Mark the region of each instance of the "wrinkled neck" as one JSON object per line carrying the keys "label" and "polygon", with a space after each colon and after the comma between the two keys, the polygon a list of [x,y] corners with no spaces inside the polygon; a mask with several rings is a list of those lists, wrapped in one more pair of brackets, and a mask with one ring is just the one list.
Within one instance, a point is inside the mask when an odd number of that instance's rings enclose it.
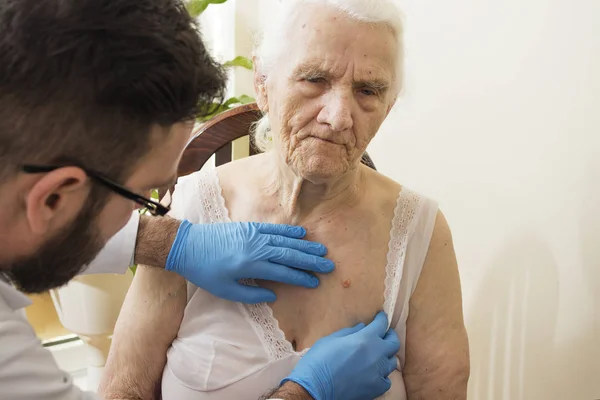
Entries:
{"label": "wrinkled neck", "polygon": [[363,173],[361,168],[354,168],[339,176],[317,182],[313,182],[301,176],[286,163],[282,156],[272,151],[269,155],[269,166],[267,170],[267,193],[278,201],[279,209],[284,213],[284,217],[293,224],[307,219],[314,215],[323,216],[350,205],[357,201],[364,185]]}

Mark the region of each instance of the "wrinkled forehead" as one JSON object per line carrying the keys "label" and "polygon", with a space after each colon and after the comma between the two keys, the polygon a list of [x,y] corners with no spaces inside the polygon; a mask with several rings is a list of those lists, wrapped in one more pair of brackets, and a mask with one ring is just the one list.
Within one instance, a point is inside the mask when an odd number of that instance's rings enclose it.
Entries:
{"label": "wrinkled forehead", "polygon": [[288,76],[307,70],[323,71],[333,76],[342,76],[350,70],[354,78],[368,78],[378,80],[387,81],[391,86],[397,78],[400,47],[395,35],[391,28],[385,25],[368,23],[354,20],[336,10],[328,8],[318,8],[314,5],[309,5],[294,16],[288,32],[288,49],[283,58],[285,69]]}

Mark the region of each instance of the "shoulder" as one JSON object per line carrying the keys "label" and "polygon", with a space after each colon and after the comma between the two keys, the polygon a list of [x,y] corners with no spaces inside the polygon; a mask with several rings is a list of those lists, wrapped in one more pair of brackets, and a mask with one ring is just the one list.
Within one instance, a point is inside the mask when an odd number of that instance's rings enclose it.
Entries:
{"label": "shoulder", "polygon": [[441,210],[437,209],[435,215],[435,223],[433,229],[431,242],[430,247],[430,251],[441,251],[448,248],[448,247],[453,248],[453,243],[452,236],[450,227],[445,216]]}
{"label": "shoulder", "polygon": [[183,193],[187,194],[190,193],[195,192],[195,188],[201,183],[210,181],[215,172],[213,168],[207,168],[192,173],[187,175],[184,175],[179,177],[175,186],[175,193]]}
{"label": "shoulder", "polygon": [[24,317],[18,311],[14,311],[0,300],[0,385],[4,397],[12,399],[25,399],[42,398],[50,400],[57,399],[83,399],[84,394],[74,385],[70,376],[59,369],[51,353],[41,345],[32,328]]}
{"label": "shoulder", "polygon": [[[423,267],[420,279],[419,285],[421,289],[420,293],[425,295],[416,297],[424,299],[435,293],[440,296],[444,293],[456,300],[455,296],[460,297],[460,285],[458,277],[458,268],[451,230],[444,214],[439,210],[435,213],[435,217]],[[450,302],[445,305],[440,304],[440,307],[450,306]]]}
{"label": "shoulder", "polygon": [[436,214],[431,237],[429,243],[421,277],[423,282],[422,285],[428,287],[438,293],[451,291],[447,294],[455,300],[461,296],[458,266],[451,230],[444,214],[438,210]]}
{"label": "shoulder", "polygon": [[242,159],[227,163],[216,168],[209,166],[200,170],[184,176],[179,177],[174,190],[175,195],[182,197],[193,197],[197,200],[199,196],[207,194],[214,194],[219,192],[219,187],[230,185],[238,185],[252,175],[254,168],[258,167],[253,157],[248,157]]}
{"label": "shoulder", "polygon": [[237,185],[241,181],[245,181],[253,178],[257,176],[257,171],[265,169],[265,154],[260,154],[246,157],[227,163],[216,168],[219,179],[222,185],[230,184],[233,180]]}
{"label": "shoulder", "polygon": [[33,330],[23,315],[21,315],[18,311],[12,310],[0,297],[0,338],[2,338],[2,349],[8,349],[9,345],[7,341],[13,341],[18,339],[20,335],[35,337]]}
{"label": "shoulder", "polygon": [[[39,344],[39,341],[35,335],[33,329],[29,324],[24,316],[18,311],[14,311],[4,302],[0,298],[0,371],[6,368],[7,363],[16,361],[30,348],[32,343]],[[4,375],[0,372],[0,376]]]}
{"label": "shoulder", "polygon": [[430,220],[438,213],[438,203],[432,198],[398,182],[385,175],[380,172],[364,166],[361,167],[369,184],[370,198],[377,206],[386,207],[392,204],[398,207],[403,208],[405,212],[415,217],[424,218]]}
{"label": "shoulder", "polygon": [[265,154],[260,154],[247,157],[227,163],[216,168],[216,173],[218,177],[219,184],[222,190],[223,197],[228,200],[240,194],[248,196],[254,192],[256,187],[262,185],[261,179],[262,175],[260,172],[265,170],[267,164],[265,161]]}
{"label": "shoulder", "polygon": [[399,243],[405,240],[408,252],[407,264],[411,268],[405,268],[405,272],[411,274],[411,292],[414,290],[427,258],[431,258],[428,254],[444,251],[444,243],[449,242],[449,229],[446,221],[438,206],[437,201],[417,191],[411,189],[376,171],[371,170],[366,174],[371,183],[370,196],[374,211],[383,207],[389,210],[393,209],[391,237]]}
{"label": "shoulder", "polygon": [[217,203],[220,195],[219,183],[217,175],[213,168],[208,168],[183,176],[179,177],[172,194],[170,216],[176,219],[186,219],[193,223],[202,223],[206,217],[203,212],[203,204],[209,204],[213,205]]}

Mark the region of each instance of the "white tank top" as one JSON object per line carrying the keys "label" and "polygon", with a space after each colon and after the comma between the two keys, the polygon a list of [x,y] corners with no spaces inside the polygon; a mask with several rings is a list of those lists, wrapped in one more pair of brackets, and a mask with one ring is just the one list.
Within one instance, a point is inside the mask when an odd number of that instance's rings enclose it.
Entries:
{"label": "white tank top", "polygon": [[[162,399],[167,400],[223,400],[256,399],[279,384],[291,371],[306,351],[296,352],[279,327],[268,304],[246,305],[220,299],[189,283],[187,289],[188,301],[178,335],[169,350],[162,380]],[[405,342],[409,300],[416,286],[428,249],[438,208],[436,203],[404,187],[398,197],[394,214],[387,256],[384,311],[391,317],[390,324],[396,331],[402,344]],[[212,169],[181,178],[174,193],[171,216],[180,219],[186,219],[193,223],[211,223],[230,222],[216,171]],[[403,345],[398,355],[401,367],[391,374],[392,388],[380,399],[407,400],[402,374],[405,358],[405,350]]]}

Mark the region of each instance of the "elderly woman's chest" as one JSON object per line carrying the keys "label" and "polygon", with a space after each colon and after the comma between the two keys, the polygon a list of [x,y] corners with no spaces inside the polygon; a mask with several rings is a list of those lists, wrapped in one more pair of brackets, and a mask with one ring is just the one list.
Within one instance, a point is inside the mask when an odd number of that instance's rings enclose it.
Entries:
{"label": "elderly woman's chest", "polygon": [[316,340],[340,329],[352,326],[360,322],[369,323],[378,311],[383,309],[390,224],[385,221],[360,221],[356,220],[338,224],[332,223],[304,224],[308,231],[307,239],[321,242],[328,247],[327,257],[335,262],[336,268],[331,274],[319,275],[321,285],[316,289],[306,289],[265,282],[260,285],[274,290],[278,300],[270,306],[288,340],[299,350],[312,346]]}

